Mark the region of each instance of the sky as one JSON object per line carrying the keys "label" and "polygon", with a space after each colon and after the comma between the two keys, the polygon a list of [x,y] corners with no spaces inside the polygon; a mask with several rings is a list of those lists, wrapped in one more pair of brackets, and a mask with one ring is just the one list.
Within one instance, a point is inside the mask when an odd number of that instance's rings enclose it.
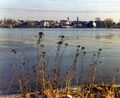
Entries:
{"label": "sky", "polygon": [[0,0],[0,18],[5,18],[22,19],[40,20],[49,19],[59,20],[62,19],[67,19],[67,17],[70,17],[71,20],[76,20],[76,17],[79,17],[79,20],[93,20],[97,17],[101,17],[102,21],[103,20],[106,18],[113,18],[115,22],[120,20],[120,0]]}

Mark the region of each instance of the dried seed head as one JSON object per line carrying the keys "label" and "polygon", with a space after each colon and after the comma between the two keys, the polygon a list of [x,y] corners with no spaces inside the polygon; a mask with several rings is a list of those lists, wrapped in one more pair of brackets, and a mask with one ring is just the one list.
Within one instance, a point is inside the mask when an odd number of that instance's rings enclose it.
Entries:
{"label": "dried seed head", "polygon": [[40,39],[43,35],[43,32],[39,32],[39,37]]}
{"label": "dried seed head", "polygon": [[79,55],[79,53],[76,53],[76,57],[80,56]]}
{"label": "dried seed head", "polygon": [[16,54],[17,53],[15,49],[13,49],[10,51]]}
{"label": "dried seed head", "polygon": [[42,36],[43,34],[43,32],[39,32],[39,36]]}
{"label": "dried seed head", "polygon": [[46,54],[44,50],[42,53],[44,56]]}
{"label": "dried seed head", "polygon": [[80,48],[80,45],[76,46],[79,48]]}
{"label": "dried seed head", "polygon": [[119,69],[117,67],[117,72],[119,72]]}
{"label": "dried seed head", "polygon": [[60,45],[63,44],[63,41],[60,41],[56,44]]}
{"label": "dried seed head", "polygon": [[25,62],[23,62],[23,65],[25,65]]}
{"label": "dried seed head", "polygon": [[66,37],[63,35],[58,36],[62,39]]}
{"label": "dried seed head", "polygon": [[83,50],[86,48],[84,47],[80,48]]}
{"label": "dried seed head", "polygon": [[101,47],[100,49],[99,47],[99,51],[102,51]]}
{"label": "dried seed head", "polygon": [[65,43],[65,46],[68,46],[68,43]]}
{"label": "dried seed head", "polygon": [[84,51],[83,54],[86,54],[86,51]]}

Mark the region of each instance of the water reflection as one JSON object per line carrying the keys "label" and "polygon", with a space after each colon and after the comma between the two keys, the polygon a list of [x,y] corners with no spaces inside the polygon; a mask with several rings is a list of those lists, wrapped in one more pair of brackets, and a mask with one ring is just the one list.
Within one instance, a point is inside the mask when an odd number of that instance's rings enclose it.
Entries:
{"label": "water reflection", "polygon": [[114,36],[114,34],[110,34],[106,35],[101,35],[103,36],[99,35],[97,35],[96,34],[95,39],[101,39],[102,38],[111,40]]}

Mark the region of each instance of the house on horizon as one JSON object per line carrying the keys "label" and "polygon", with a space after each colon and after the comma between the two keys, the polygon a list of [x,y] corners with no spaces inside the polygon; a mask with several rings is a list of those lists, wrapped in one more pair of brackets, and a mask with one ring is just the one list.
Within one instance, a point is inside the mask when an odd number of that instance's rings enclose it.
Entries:
{"label": "house on horizon", "polygon": [[39,26],[43,28],[50,28],[55,27],[55,21],[53,20],[44,20],[40,21],[40,22]]}
{"label": "house on horizon", "polygon": [[60,24],[59,22],[60,27],[65,28],[67,27],[71,27],[72,25],[72,21],[64,20],[60,20]]}
{"label": "house on horizon", "polygon": [[73,21],[72,24],[74,28],[84,28],[84,24],[85,26],[86,21],[80,21],[76,20],[78,21]]}
{"label": "house on horizon", "polygon": [[96,28],[96,24],[95,21],[86,21],[84,25],[84,28]]}

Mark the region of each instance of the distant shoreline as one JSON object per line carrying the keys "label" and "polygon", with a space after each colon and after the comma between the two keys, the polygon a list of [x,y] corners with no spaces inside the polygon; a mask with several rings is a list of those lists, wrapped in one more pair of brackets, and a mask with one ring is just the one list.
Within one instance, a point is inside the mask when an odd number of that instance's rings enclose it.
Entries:
{"label": "distant shoreline", "polygon": [[108,18],[104,19],[106,20],[102,20],[99,18],[97,18],[93,21],[80,21],[78,17],[77,16],[77,20],[70,20],[69,17],[65,20],[56,21],[54,20],[44,20],[38,21],[26,20],[28,21],[24,20],[18,20],[10,19],[0,20],[0,28],[108,28],[108,29],[110,28],[115,29],[113,28],[118,28],[119,30],[120,26],[120,22],[117,22],[117,23],[112,20],[114,19]]}
{"label": "distant shoreline", "polygon": [[1,29],[109,29],[107,30],[118,29],[119,31],[120,28],[0,28]]}

